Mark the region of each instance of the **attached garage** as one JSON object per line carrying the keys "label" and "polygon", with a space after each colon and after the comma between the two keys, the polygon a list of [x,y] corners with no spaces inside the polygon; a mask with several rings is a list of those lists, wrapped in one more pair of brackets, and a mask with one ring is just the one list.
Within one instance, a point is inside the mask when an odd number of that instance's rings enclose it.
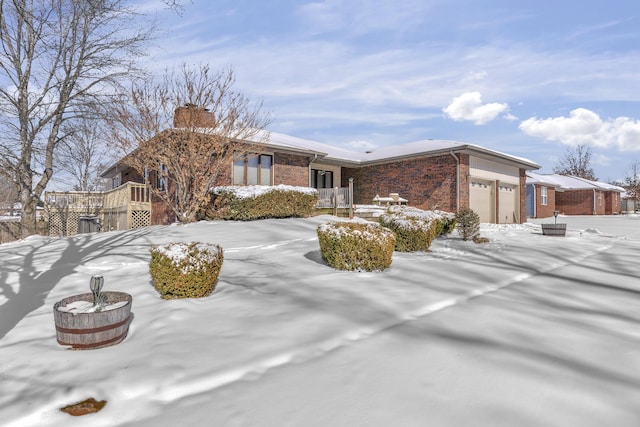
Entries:
{"label": "attached garage", "polygon": [[519,215],[516,215],[517,209],[517,200],[516,195],[520,193],[515,190],[519,187],[517,186],[502,183],[499,185],[498,202],[500,215],[497,219],[496,223],[511,223],[518,222]]}
{"label": "attached garage", "polygon": [[469,207],[479,215],[481,223],[493,223],[495,219],[495,197],[494,182],[475,178],[470,179],[469,200]]}
{"label": "attached garage", "polygon": [[469,205],[480,217],[480,221],[486,223],[520,223],[520,168],[497,162],[489,159],[471,156],[469,160],[469,169],[470,173],[469,184]]}

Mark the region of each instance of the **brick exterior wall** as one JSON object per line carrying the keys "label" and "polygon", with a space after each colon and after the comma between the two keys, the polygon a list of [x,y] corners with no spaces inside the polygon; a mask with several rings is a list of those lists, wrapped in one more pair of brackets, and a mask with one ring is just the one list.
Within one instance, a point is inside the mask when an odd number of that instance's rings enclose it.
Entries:
{"label": "brick exterior wall", "polygon": [[524,223],[527,221],[526,198],[526,169],[519,169],[519,187],[520,195],[519,193],[520,207],[520,216],[519,223]]}
{"label": "brick exterior wall", "polygon": [[596,210],[595,215],[604,215],[605,213],[605,192],[601,191],[596,191]]}
{"label": "brick exterior wall", "polygon": [[621,207],[621,202],[620,193],[618,192],[608,191],[610,192],[605,192],[605,215],[621,214]]}
{"label": "brick exterior wall", "polygon": [[542,189],[540,188],[545,185],[535,184],[535,193],[536,215],[537,218],[544,218],[553,217],[554,213],[556,209],[556,196],[555,187],[549,186],[545,186],[547,189],[547,205],[542,205]]}
{"label": "brick exterior wall", "polygon": [[[589,189],[587,190],[568,190],[556,193],[556,208],[560,213],[568,215],[605,215],[605,195],[603,191],[595,191],[596,203],[596,210],[594,213],[594,191]],[[601,197],[602,203],[599,202],[599,197]]]}
{"label": "brick exterior wall", "polygon": [[[397,193],[409,201],[409,205],[424,209],[437,209],[450,212],[456,212],[456,161],[453,156],[448,154],[443,156],[426,157],[358,168],[342,168],[341,175],[341,187],[347,187],[349,177],[354,178],[354,203],[359,204],[371,204],[376,195],[386,196],[390,193]],[[468,177],[469,173],[469,155],[457,155],[460,159],[460,207],[468,205],[469,195]]]}
{"label": "brick exterior wall", "polygon": [[214,113],[205,110],[205,109],[194,106],[189,107],[178,107],[174,113],[174,127],[178,128],[191,127],[216,127],[216,118]]}
{"label": "brick exterior wall", "polygon": [[163,201],[152,196],[151,217],[151,225],[164,225],[169,224],[175,222],[176,218],[175,214],[167,204]]}
{"label": "brick exterior wall", "polygon": [[[470,155],[458,154],[458,158],[460,159],[460,207],[469,207],[469,198],[470,184],[469,180],[470,176]],[[450,211],[455,213],[455,210]]]}
{"label": "brick exterior wall", "polygon": [[221,168],[214,182],[214,186],[228,186],[232,185],[232,162],[230,161]]}
{"label": "brick exterior wall", "polygon": [[307,187],[309,186],[309,158],[306,157],[279,153],[274,153],[274,185],[278,185],[282,184],[287,185]]}

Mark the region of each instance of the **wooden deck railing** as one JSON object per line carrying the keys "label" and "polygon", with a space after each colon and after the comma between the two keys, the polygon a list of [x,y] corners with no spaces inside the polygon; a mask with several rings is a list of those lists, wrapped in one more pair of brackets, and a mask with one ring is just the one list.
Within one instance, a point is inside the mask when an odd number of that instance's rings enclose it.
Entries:
{"label": "wooden deck railing", "polygon": [[70,209],[81,209],[94,210],[103,206],[103,192],[89,192],[77,191],[61,192],[55,191],[57,192],[46,192],[45,202],[49,206],[63,207]]}
{"label": "wooden deck railing", "polygon": [[119,187],[103,193],[104,201],[103,207],[113,208],[117,208],[132,205],[130,204],[150,205],[149,189],[147,185],[133,182],[127,182]]}
{"label": "wooden deck railing", "polygon": [[70,209],[86,209],[90,211],[96,208],[118,208],[128,206],[131,204],[150,204],[149,190],[147,185],[133,182],[127,182],[119,187],[105,192],[86,192],[80,191],[58,192],[46,192],[46,204],[50,206],[62,207]]}
{"label": "wooden deck railing", "polygon": [[102,231],[115,230],[123,230],[150,225],[151,211],[150,191],[147,185],[133,182],[127,182],[119,187],[105,192],[47,192],[45,198],[45,208],[50,218],[49,225],[51,235],[69,235],[77,233],[79,220],[87,215],[99,219]]}

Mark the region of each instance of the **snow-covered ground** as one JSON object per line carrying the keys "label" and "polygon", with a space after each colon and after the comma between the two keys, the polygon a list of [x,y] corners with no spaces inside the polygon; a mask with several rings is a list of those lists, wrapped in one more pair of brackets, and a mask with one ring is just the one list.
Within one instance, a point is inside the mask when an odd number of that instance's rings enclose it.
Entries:
{"label": "snow-covered ground", "polygon": [[[479,245],[461,240],[456,234],[435,240],[429,253],[394,253],[392,268],[380,273],[342,272],[328,267],[320,257],[316,227],[337,218],[322,216],[313,218],[240,222],[208,222],[59,238],[36,237],[0,246],[0,423],[4,426],[359,426],[640,426],[640,273],[640,219],[634,216],[558,218],[568,224],[567,238],[542,236],[538,220],[522,225],[483,225],[482,233],[491,243]],[[56,343],[52,307],[63,298],[87,291],[92,273],[105,277],[105,291],[123,291],[132,294],[134,318],[127,339],[116,346],[90,351],[70,351]],[[199,241],[221,245],[226,255],[218,286],[210,298],[163,301],[152,287],[148,269],[150,245],[178,241]],[[100,413],[74,418],[58,409],[91,397],[108,402]]]}

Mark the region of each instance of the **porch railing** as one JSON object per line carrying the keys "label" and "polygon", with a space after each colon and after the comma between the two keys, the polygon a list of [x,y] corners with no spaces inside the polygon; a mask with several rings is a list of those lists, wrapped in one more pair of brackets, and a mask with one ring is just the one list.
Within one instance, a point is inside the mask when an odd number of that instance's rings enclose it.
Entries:
{"label": "porch railing", "polygon": [[334,188],[326,188],[318,189],[318,199],[317,208],[348,208],[352,206],[352,201],[350,197],[349,187],[336,187]]}
{"label": "porch railing", "polygon": [[143,207],[150,206],[150,202],[149,189],[147,185],[133,182],[127,182],[119,187],[102,193],[104,198],[104,207],[117,208],[132,205],[140,205]]}

